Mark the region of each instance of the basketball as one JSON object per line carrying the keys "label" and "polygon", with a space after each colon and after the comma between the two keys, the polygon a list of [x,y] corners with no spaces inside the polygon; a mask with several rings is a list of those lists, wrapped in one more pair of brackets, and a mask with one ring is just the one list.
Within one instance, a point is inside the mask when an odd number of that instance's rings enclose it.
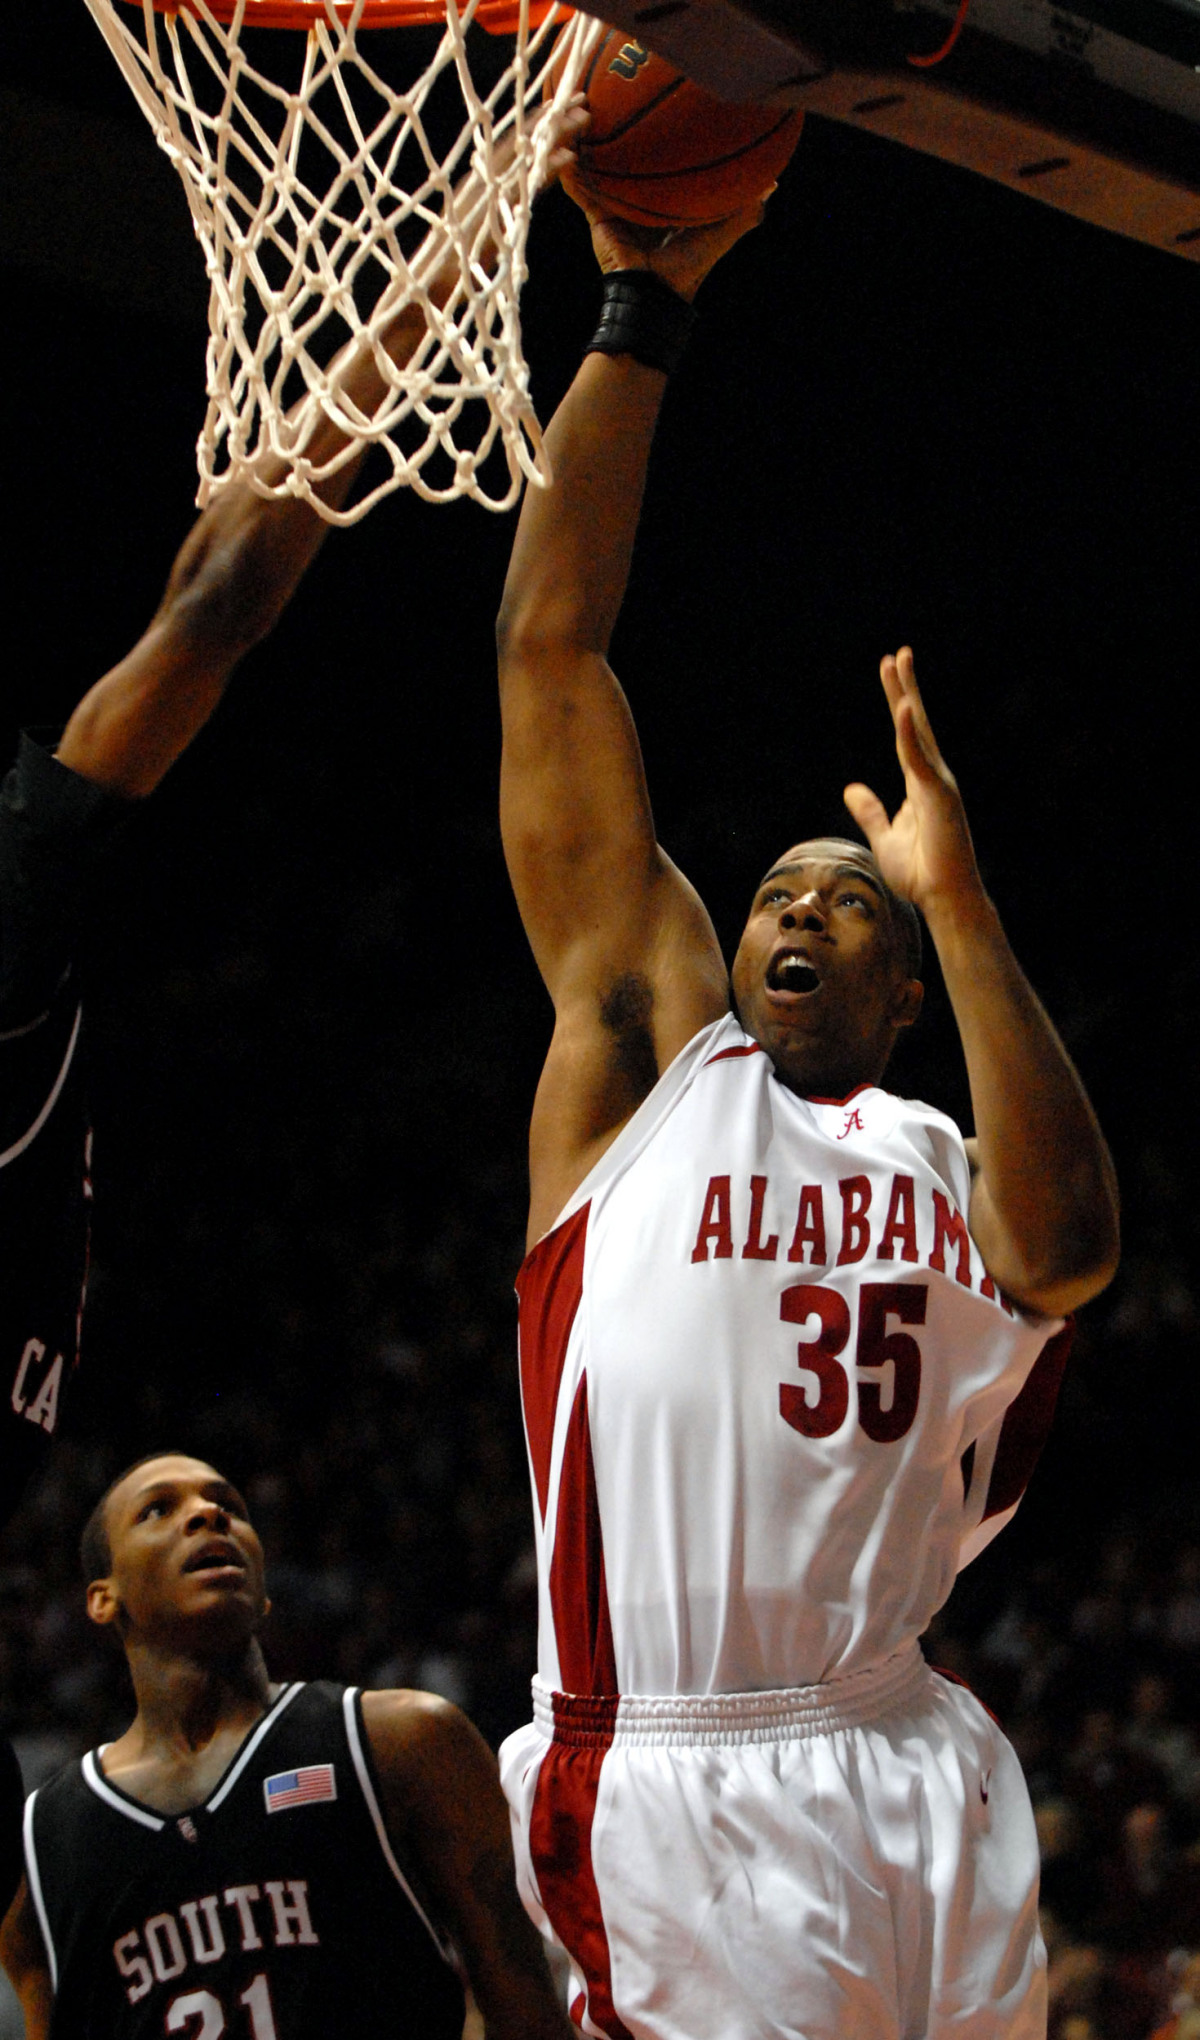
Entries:
{"label": "basketball", "polygon": [[581,82],[592,122],[578,145],[578,181],[617,216],[646,225],[668,228],[712,222],[738,212],[772,187],[798,143],[803,111],[759,104],[739,104],[717,99],[619,30],[607,30]]}

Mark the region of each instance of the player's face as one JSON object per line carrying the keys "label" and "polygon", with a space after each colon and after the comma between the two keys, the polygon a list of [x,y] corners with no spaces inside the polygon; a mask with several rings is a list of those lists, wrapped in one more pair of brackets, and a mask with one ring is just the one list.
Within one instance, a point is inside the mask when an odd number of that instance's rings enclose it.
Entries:
{"label": "player's face", "polygon": [[[119,1608],[126,1639],[133,1633],[228,1646],[253,1633],[265,1614],[263,1551],[239,1492],[206,1463],[180,1456],[166,1456],[136,1468],[111,1494],[105,1516],[113,1563],[107,1587]],[[115,1613],[99,1613],[97,1587],[89,1591],[89,1608],[97,1620],[115,1619]]]}
{"label": "player's face", "polygon": [[807,1095],[842,1097],[861,1083],[879,1081],[899,1028],[915,1020],[921,1001],[920,985],[909,979],[884,886],[869,852],[848,844],[820,841],[795,846],[772,868],[758,889],[734,964],[733,987],[743,1025],[771,1057],[783,1078]]}

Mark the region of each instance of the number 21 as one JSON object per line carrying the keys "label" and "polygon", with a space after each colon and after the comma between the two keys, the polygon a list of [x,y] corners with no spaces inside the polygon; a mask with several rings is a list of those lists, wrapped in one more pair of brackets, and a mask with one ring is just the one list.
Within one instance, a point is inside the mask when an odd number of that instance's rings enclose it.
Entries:
{"label": "number 21", "polygon": [[[186,2040],[220,2040],[228,2028],[223,2004],[208,1990],[196,1990],[174,1999],[166,2011],[165,2028],[168,2035],[182,2035],[192,2021],[197,2021],[187,2034]],[[267,1975],[259,1974],[239,1996],[238,2002],[248,2009],[252,2040],[278,2040]]]}

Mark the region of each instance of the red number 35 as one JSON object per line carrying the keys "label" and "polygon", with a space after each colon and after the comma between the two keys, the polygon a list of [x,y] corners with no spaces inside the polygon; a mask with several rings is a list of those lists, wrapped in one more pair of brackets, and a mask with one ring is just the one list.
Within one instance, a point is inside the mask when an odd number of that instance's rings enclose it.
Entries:
{"label": "red number 35", "polygon": [[[868,1377],[857,1380],[858,1424],[871,1440],[883,1443],[896,1442],[910,1429],[917,1411],[921,1379],[921,1355],[917,1340],[906,1331],[888,1330],[888,1318],[898,1319],[901,1325],[922,1325],[926,1319],[927,1285],[862,1283],[859,1292],[859,1318],[855,1363]],[[850,1338],[850,1308],[842,1293],[830,1288],[804,1284],[786,1288],[780,1299],[780,1316],[787,1323],[806,1327],[816,1319],[817,1333],[798,1342],[798,1366],[811,1377],[817,1392],[812,1396],[807,1385],[781,1384],[779,1391],[780,1414],[790,1426],[809,1438],[828,1438],[840,1429],[849,1408],[850,1375],[839,1359]]]}

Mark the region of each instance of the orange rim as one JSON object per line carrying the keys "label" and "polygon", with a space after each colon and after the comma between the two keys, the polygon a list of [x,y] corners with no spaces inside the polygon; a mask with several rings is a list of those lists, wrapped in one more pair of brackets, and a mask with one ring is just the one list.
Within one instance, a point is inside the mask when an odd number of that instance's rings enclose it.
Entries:
{"label": "orange rim", "polygon": [[[324,0],[246,0],[244,26],[307,30],[329,16]],[[364,0],[359,28],[435,25],[446,18],[445,0]],[[480,0],[474,19],[492,34],[516,34],[521,16],[518,0]],[[198,14],[200,10],[193,0],[152,0],[156,11],[165,15],[185,11]],[[233,20],[237,0],[207,0],[209,12],[223,24]],[[531,27],[541,22],[549,12],[554,0],[530,0],[529,17]],[[344,22],[353,14],[353,0],[332,0],[333,12]],[[140,8],[141,0],[126,0],[126,4]],[[572,10],[563,7],[564,18]]]}

